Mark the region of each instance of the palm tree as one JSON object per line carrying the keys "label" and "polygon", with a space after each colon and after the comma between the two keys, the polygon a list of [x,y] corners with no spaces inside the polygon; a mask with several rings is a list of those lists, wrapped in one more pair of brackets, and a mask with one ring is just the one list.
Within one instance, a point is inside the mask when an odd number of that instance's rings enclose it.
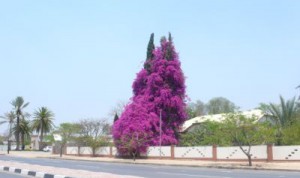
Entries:
{"label": "palm tree", "polygon": [[271,104],[267,107],[267,111],[274,117],[270,117],[273,119],[277,126],[277,130],[276,137],[277,137],[276,142],[277,145],[281,145],[282,143],[282,138],[283,136],[282,129],[292,124],[296,121],[297,109],[297,103],[295,97],[294,97],[290,100],[285,101],[283,97],[281,95],[280,98],[280,104],[278,105],[270,103]]}
{"label": "palm tree", "polygon": [[30,116],[30,114],[26,112],[26,113],[23,114],[23,119],[21,119],[20,124],[20,130],[21,138],[22,150],[26,149],[25,148],[25,139],[28,139],[29,138],[32,131],[32,129],[31,129],[29,121],[24,118],[29,118]]}
{"label": "palm tree", "polygon": [[8,143],[8,149],[7,151],[9,155],[10,145],[10,140],[12,132],[12,125],[14,124],[16,116],[14,112],[12,111],[9,112],[5,113],[4,116],[0,116],[0,118],[4,119],[4,120],[0,122],[0,125],[6,123],[10,124],[9,125]]}
{"label": "palm tree", "polygon": [[13,105],[15,114],[17,119],[16,128],[16,141],[17,147],[16,145],[16,150],[19,150],[20,138],[20,121],[23,117],[24,120],[23,109],[29,105],[29,102],[25,103],[24,104],[24,99],[22,97],[18,96],[18,97],[10,103]]}
{"label": "palm tree", "polygon": [[29,121],[28,121],[24,119],[22,119],[20,123],[19,131],[20,131],[21,136],[22,150],[24,150],[25,146],[25,140],[30,138],[31,131],[31,127],[30,126]]}
{"label": "palm tree", "polygon": [[281,95],[280,98],[280,104],[278,105],[270,103],[268,110],[274,117],[275,122],[278,126],[283,127],[287,126],[293,123],[294,121],[297,110],[297,103],[295,98],[294,96],[291,100],[287,100],[286,103],[284,99]]}
{"label": "palm tree", "polygon": [[40,133],[40,143],[42,143],[39,146],[40,151],[42,148],[43,138],[44,132],[45,134],[49,133],[54,126],[53,122],[54,118],[54,113],[47,108],[46,107],[42,107],[40,108],[34,112],[34,119],[32,123],[32,129]]}

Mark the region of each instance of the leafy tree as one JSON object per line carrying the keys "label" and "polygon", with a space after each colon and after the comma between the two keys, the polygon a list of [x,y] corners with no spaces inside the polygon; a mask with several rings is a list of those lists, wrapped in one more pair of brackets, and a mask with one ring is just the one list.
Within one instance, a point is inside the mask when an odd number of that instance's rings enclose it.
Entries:
{"label": "leafy tree", "polygon": [[54,113],[51,111],[46,107],[37,108],[39,109],[34,112],[34,119],[32,123],[32,129],[39,133],[40,135],[40,140],[39,149],[42,150],[44,145],[43,144],[43,140],[44,134],[46,134],[50,132],[54,126],[53,119],[54,121]]}
{"label": "leafy tree", "polygon": [[[135,156],[146,152],[147,147],[151,145],[150,141],[153,137],[155,133],[152,131],[151,126],[152,121],[155,115],[152,113],[147,113],[147,108],[142,105],[136,103],[132,103],[126,107],[126,112],[123,113],[120,119],[115,122],[113,131],[114,143],[118,149],[118,153],[122,155],[128,156],[130,155],[135,157]],[[144,140],[142,145],[129,145],[135,143],[133,139],[137,138],[136,134],[142,134],[143,132],[143,137],[139,136],[139,141],[141,138]],[[157,129],[159,132],[159,125],[157,125]],[[158,117],[155,118],[159,121]]]}
{"label": "leafy tree", "polygon": [[11,102],[12,106],[14,107],[14,111],[17,119],[16,126],[16,134],[15,132],[16,140],[16,150],[19,150],[20,140],[20,120],[23,119],[24,119],[23,110],[25,108],[29,105],[29,102],[25,103],[23,98],[19,96],[17,97],[16,98],[16,99]]}
{"label": "leafy tree", "polygon": [[232,144],[230,138],[219,131],[222,127],[222,123],[215,122],[211,121],[207,121],[202,123],[201,123],[200,127],[195,130],[192,131],[187,133],[183,133],[181,136],[180,145],[185,146],[193,146],[208,145],[212,145],[227,146]]}
{"label": "leafy tree", "polygon": [[193,118],[199,116],[205,115],[206,114],[206,110],[205,105],[202,101],[198,100],[196,102],[192,102],[187,105],[187,111],[189,120],[191,118]]}
{"label": "leafy tree", "polygon": [[[162,38],[160,46],[153,51],[153,60],[145,61],[148,63],[151,70],[148,71],[143,68],[137,75],[137,77],[133,84],[133,96],[130,103],[126,107],[119,120],[114,123],[113,130],[113,136],[119,152],[122,154],[122,146],[120,142],[122,135],[126,135],[128,138],[132,138],[132,134],[136,132],[144,131],[148,138],[145,146],[152,145],[169,145],[178,143],[178,131],[181,124],[185,121],[187,117],[185,99],[185,91],[184,76],[180,66],[179,59],[174,47],[171,35],[169,35],[168,41],[166,38]],[[161,132],[160,129],[160,117],[161,119]]]}
{"label": "leafy tree", "polygon": [[258,123],[256,118],[253,115],[251,118],[247,118],[247,117],[240,114],[228,114],[227,117],[223,123],[221,128],[217,131],[221,133],[219,134],[227,135],[231,140],[231,142],[238,146],[239,146],[243,153],[247,156],[249,164],[249,166],[252,166],[252,160],[251,147],[254,145],[266,143],[270,143],[274,142],[275,138],[274,129],[272,129],[268,123]]}
{"label": "leafy tree", "polygon": [[207,106],[208,114],[214,114],[229,113],[234,112],[238,110],[238,108],[234,103],[223,97],[217,97],[213,98],[208,102],[206,108]]}
{"label": "leafy tree", "polygon": [[91,147],[92,149],[92,153],[94,157],[96,154],[96,149],[104,146],[108,146],[109,144],[109,138],[105,136],[100,136],[95,138],[90,136],[91,137],[85,137],[87,146]]}
{"label": "leafy tree", "polygon": [[91,147],[93,152],[93,156],[95,156],[96,150],[98,148],[102,146],[106,146],[109,145],[109,140],[107,136],[110,132],[110,125],[105,121],[107,120],[93,119],[83,119],[85,120],[81,120],[78,124],[80,128],[79,132],[80,134],[80,138],[78,139],[82,142],[80,143],[84,142],[87,146]]}
{"label": "leafy tree", "polygon": [[132,134],[124,135],[121,136],[120,140],[117,140],[117,144],[122,146],[119,147],[122,153],[126,153],[133,157],[132,158],[135,162],[137,155],[138,157],[140,153],[145,153],[146,151],[146,145],[149,141],[149,138],[146,133],[142,132],[133,132]]}
{"label": "leafy tree", "polygon": [[293,124],[288,127],[283,128],[282,133],[283,136],[282,141],[284,145],[300,145],[300,118],[298,121],[293,123]]}
{"label": "leafy tree", "polygon": [[76,139],[76,135],[80,132],[80,126],[79,124],[69,123],[61,123],[57,130],[53,132],[60,135],[62,139],[63,140],[59,141],[60,145],[60,157],[62,157],[63,148],[69,141],[74,140]]}
{"label": "leafy tree", "polygon": [[52,133],[51,133],[47,135],[44,135],[44,141],[47,141],[47,145],[53,145],[51,144],[55,143],[54,137]]}
{"label": "leafy tree", "polygon": [[10,141],[12,134],[11,136],[12,132],[12,128],[15,122],[16,117],[15,112],[11,111],[6,113],[5,112],[4,116],[0,116],[1,120],[2,119],[4,120],[0,122],[0,125],[6,123],[10,124],[9,125],[8,143],[8,147],[7,151],[9,155],[10,147]]}

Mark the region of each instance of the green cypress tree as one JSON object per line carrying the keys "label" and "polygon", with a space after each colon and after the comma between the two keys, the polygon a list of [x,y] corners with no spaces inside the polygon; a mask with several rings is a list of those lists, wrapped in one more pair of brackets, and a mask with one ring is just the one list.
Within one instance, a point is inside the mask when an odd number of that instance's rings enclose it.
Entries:
{"label": "green cypress tree", "polygon": [[150,65],[148,61],[153,59],[153,53],[152,53],[155,48],[154,43],[154,33],[152,33],[150,37],[150,38],[147,49],[146,60],[144,65],[144,69],[146,69],[149,73],[150,67]]}
{"label": "green cypress tree", "polygon": [[119,118],[118,114],[116,113],[114,117],[114,122],[116,122]]}
{"label": "green cypress tree", "polygon": [[169,31],[168,41],[169,41],[166,51],[167,49],[166,53],[166,57],[164,57],[168,60],[172,60],[173,58],[173,54],[172,49],[173,51],[172,47],[173,43],[171,34]]}

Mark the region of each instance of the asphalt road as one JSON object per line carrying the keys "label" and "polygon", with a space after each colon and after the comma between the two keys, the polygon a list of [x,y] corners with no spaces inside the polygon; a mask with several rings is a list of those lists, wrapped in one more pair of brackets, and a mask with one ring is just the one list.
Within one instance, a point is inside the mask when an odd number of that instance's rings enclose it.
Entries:
{"label": "asphalt road", "polygon": [[300,178],[300,172],[276,171],[245,170],[231,169],[222,169],[204,168],[196,167],[174,166],[147,165],[115,163],[82,161],[66,160],[34,158],[22,158],[16,157],[0,156],[0,160],[13,161],[30,164],[35,164],[47,166],[58,167],[62,168],[77,169],[98,172],[103,172],[116,174],[123,175],[131,175],[149,178],[211,178],[273,178]]}
{"label": "asphalt road", "polygon": [[6,172],[4,172],[0,171],[0,178],[23,178],[25,177],[17,174]]}

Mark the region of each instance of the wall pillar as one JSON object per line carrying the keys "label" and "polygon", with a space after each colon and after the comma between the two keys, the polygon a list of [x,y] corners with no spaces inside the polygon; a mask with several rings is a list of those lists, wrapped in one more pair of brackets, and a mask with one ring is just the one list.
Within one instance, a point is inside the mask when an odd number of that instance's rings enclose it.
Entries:
{"label": "wall pillar", "polygon": [[113,157],[113,152],[112,154],[113,150],[112,145],[111,147],[110,145],[109,157]]}
{"label": "wall pillar", "polygon": [[273,145],[272,144],[268,144],[267,147],[267,161],[269,162],[273,161]]}
{"label": "wall pillar", "polygon": [[173,145],[171,145],[170,149],[171,147],[171,159],[175,159],[175,146]]}
{"label": "wall pillar", "polygon": [[212,148],[212,159],[213,161],[217,161],[217,145],[213,145]]}

